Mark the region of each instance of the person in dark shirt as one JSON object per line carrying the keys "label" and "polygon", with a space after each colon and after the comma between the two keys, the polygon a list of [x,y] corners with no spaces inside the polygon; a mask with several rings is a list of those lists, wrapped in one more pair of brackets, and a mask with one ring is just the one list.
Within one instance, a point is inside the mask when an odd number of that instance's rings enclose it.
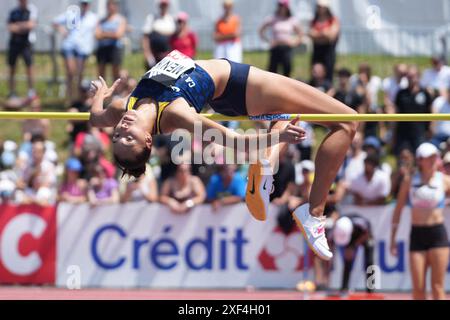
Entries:
{"label": "person in dark shirt", "polygon": [[28,4],[28,0],[18,0],[18,7],[12,10],[9,14],[8,22],[7,22],[10,35],[9,45],[7,57],[7,62],[9,66],[9,97],[12,98],[17,97],[16,90],[16,86],[15,77],[17,60],[21,55],[25,63],[28,82],[28,98],[32,99],[36,98],[36,93],[34,89],[33,74],[33,56],[32,43],[34,40],[33,30],[36,26],[37,14],[37,10],[35,6]]}
{"label": "person in dark shirt", "polygon": [[[412,66],[408,72],[408,80],[409,84],[408,88],[400,91],[397,95],[395,103],[397,107],[397,113],[425,113],[423,114],[431,113],[431,109],[432,99],[427,90],[420,86],[420,73],[417,67]],[[400,153],[402,149],[407,148],[414,152],[420,144],[424,142],[429,131],[429,122],[398,122],[396,131],[397,137],[395,148],[395,152],[397,156]]]}
{"label": "person in dark shirt", "polygon": [[[338,246],[344,247],[344,267],[342,279],[341,291],[344,292],[348,291],[349,287],[349,282],[353,265],[355,260],[358,247],[361,246],[364,248],[364,256],[365,266],[366,270],[370,266],[374,264],[374,242],[371,229],[371,225],[369,220],[357,214],[348,214],[350,215],[343,216],[336,221],[333,231],[333,241]],[[366,292],[373,292],[374,288],[370,287],[366,284]],[[368,272],[367,277],[371,276]]]}
{"label": "person in dark shirt", "polygon": [[363,112],[364,96],[360,94],[355,90],[352,90],[350,80],[352,74],[351,71],[345,68],[341,68],[343,69],[338,70],[337,74],[338,78],[338,86],[335,91],[333,97],[339,101],[345,104],[353,109],[361,114]]}
{"label": "person in dark shirt", "polygon": [[323,92],[328,94],[330,90],[331,88],[332,90],[332,82],[325,77],[327,76],[325,66],[321,63],[315,63],[312,68],[311,77],[309,84],[310,85],[319,90]]}

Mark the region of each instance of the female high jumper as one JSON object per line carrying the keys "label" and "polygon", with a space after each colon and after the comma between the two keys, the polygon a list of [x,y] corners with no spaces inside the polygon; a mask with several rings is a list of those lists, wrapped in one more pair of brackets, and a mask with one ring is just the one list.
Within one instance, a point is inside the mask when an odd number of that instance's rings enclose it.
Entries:
{"label": "female high jumper", "polygon": [[[169,134],[177,129],[185,129],[194,133],[194,125],[200,123],[203,130],[216,129],[227,139],[234,139],[236,146],[245,143],[247,153],[250,145],[263,138],[267,141],[267,160],[263,159],[249,168],[246,202],[250,212],[257,220],[265,220],[268,208],[273,179],[272,170],[276,164],[280,152],[290,143],[300,143],[305,137],[305,131],[296,124],[298,118],[290,122],[280,121],[273,124],[269,133],[265,135],[241,135],[199,114],[206,105],[210,105],[215,112],[228,116],[254,116],[280,114],[356,114],[354,110],[321,92],[301,82],[279,75],[261,70],[255,67],[226,60],[213,60],[194,61],[175,50],[145,74],[127,100],[114,100],[104,109],[105,100],[111,96],[120,80],[116,81],[110,89],[103,79],[93,82],[94,99],[89,120],[94,127],[114,127],[112,142],[114,158],[126,174],[138,177],[145,173],[145,165],[150,156],[153,134]],[[329,132],[319,148],[315,159],[316,173],[308,202],[295,210],[292,215],[311,249],[322,259],[327,260],[333,258],[325,237],[323,212],[329,189],[343,161],[357,129],[357,122],[329,122],[319,124],[328,128]],[[272,145],[272,136],[279,133],[279,143]]]}

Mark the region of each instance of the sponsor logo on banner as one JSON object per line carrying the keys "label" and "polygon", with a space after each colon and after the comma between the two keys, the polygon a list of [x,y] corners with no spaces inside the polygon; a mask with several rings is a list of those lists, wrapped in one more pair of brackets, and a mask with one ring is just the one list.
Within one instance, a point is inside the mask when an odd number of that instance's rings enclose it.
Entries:
{"label": "sponsor logo on banner", "polygon": [[[271,271],[291,272],[304,271],[305,261],[309,269],[312,265],[312,254],[310,250],[306,250],[304,241],[300,232],[296,227],[286,235],[280,227],[275,227],[261,252],[258,257],[259,262],[264,270]],[[305,251],[309,253],[305,258]]]}
{"label": "sponsor logo on banner", "polygon": [[4,205],[0,207],[0,282],[11,284],[15,283],[22,284],[51,284],[55,282],[56,248],[56,215],[54,207],[43,208],[36,206],[22,206],[16,207]]}

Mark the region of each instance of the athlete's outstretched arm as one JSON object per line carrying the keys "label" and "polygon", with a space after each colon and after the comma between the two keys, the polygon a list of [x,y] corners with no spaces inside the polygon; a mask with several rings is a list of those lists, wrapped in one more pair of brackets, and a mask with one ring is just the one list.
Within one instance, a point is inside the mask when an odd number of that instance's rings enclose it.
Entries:
{"label": "athlete's outstretched arm", "polygon": [[105,101],[109,99],[112,95],[119,84],[121,79],[116,80],[110,89],[103,78],[99,76],[99,81],[92,82],[92,90],[94,94],[92,107],[91,108],[90,117],[89,122],[95,127],[112,127],[116,126],[119,122],[125,110],[126,99],[116,99],[111,103],[110,103],[106,109],[103,108]]}
{"label": "athlete's outstretched arm", "polygon": [[410,186],[411,186],[411,181],[409,176],[405,176],[400,188],[397,198],[397,202],[394,211],[392,219],[392,225],[390,241],[390,248],[391,254],[395,256],[397,255],[396,236],[399,224],[402,211],[407,202],[408,195]]}
{"label": "athlete's outstretched arm", "polygon": [[[295,119],[282,130],[278,133],[272,132],[265,134],[240,134],[194,112],[184,101],[180,100],[175,102],[166,109],[167,114],[164,123],[169,125],[171,131],[178,129],[185,129],[194,134],[196,126],[200,126],[203,132],[210,129],[217,130],[223,139],[220,139],[213,142],[226,146],[226,141],[232,139],[234,142],[234,146],[245,146],[245,152],[249,152],[250,146],[257,145],[260,140],[266,143],[265,147],[270,147],[280,143],[289,143],[296,144],[302,142],[306,137],[306,132],[300,127],[294,124],[300,120]],[[277,134],[279,135],[278,139],[274,136]]]}

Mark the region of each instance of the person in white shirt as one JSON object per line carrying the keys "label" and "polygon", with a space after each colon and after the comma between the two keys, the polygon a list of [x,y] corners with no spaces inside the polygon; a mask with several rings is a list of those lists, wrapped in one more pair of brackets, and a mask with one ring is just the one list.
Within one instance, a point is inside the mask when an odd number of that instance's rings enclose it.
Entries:
{"label": "person in white shirt", "polygon": [[149,69],[162,60],[170,51],[170,38],[176,31],[177,27],[175,18],[169,13],[170,4],[170,0],[159,0],[159,15],[150,14],[147,16],[142,30],[143,35],[142,42],[142,46],[147,69]]}
{"label": "person in white shirt", "polygon": [[61,53],[64,59],[66,74],[66,97],[70,103],[74,98],[74,94],[80,86],[83,79],[83,75],[85,66],[85,62],[89,56],[93,53],[95,45],[95,31],[97,26],[98,20],[97,16],[90,9],[91,0],[80,0],[80,7],[72,6],[64,13],[55,18],[53,22],[53,26],[63,37],[61,48]]}
{"label": "person in white shirt", "polygon": [[424,71],[420,82],[421,86],[426,89],[433,98],[437,98],[439,96],[445,96],[447,87],[450,82],[450,67],[446,65],[444,60],[442,57],[434,56],[431,60],[432,68],[428,69]]}
{"label": "person in white shirt", "polygon": [[347,190],[354,196],[354,205],[365,206],[384,205],[390,192],[391,188],[391,183],[390,176],[380,169],[379,170],[380,161],[377,155],[369,154],[364,161],[364,171],[349,184]]}
{"label": "person in white shirt", "polygon": [[[433,133],[433,137],[431,141],[435,146],[439,148],[440,144],[446,141],[450,138],[450,121],[436,121],[431,124],[432,131]],[[437,98],[433,103],[432,108],[432,112],[436,114],[450,114],[450,85],[446,92],[446,96],[442,96]]]}

